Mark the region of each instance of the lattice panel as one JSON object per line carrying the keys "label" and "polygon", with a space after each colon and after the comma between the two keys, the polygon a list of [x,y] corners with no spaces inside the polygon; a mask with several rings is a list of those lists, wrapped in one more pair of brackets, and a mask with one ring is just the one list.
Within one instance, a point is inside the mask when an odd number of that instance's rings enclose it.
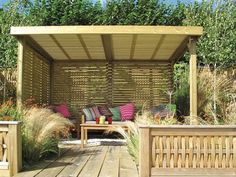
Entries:
{"label": "lattice panel", "polygon": [[219,136],[189,136],[154,136],[152,144],[152,160],[153,164],[152,165],[156,168],[236,168],[236,136],[223,136],[225,135]]}
{"label": "lattice panel", "polygon": [[0,131],[0,163],[3,163],[8,162],[8,150],[7,152],[8,146],[7,147],[8,139],[8,132],[6,132],[2,131],[1,133]]}
{"label": "lattice panel", "polygon": [[168,97],[165,91],[172,90],[172,72],[171,67],[168,63],[164,64],[158,64],[154,62],[146,63],[139,63],[131,62],[133,63],[114,64],[113,75],[113,104],[117,105],[131,101],[134,102],[138,106],[142,106],[144,102],[148,102],[150,106],[168,103]]}
{"label": "lattice panel", "polygon": [[53,85],[52,104],[58,104],[64,102],[68,104],[73,108],[78,110],[91,103],[96,104],[106,104],[107,100],[107,92],[106,67],[106,63],[94,63],[72,62],[55,62],[54,67],[53,74]]}
{"label": "lattice panel", "polygon": [[126,62],[117,63],[107,62],[68,62],[62,61],[64,62],[54,62],[53,81],[52,104],[58,104],[64,102],[77,110],[80,109],[89,104],[109,104],[111,107],[129,102],[135,102],[137,106],[142,106],[145,101],[149,101],[150,105],[156,105],[166,103],[168,102],[168,98],[166,91],[172,89],[172,72],[170,64],[143,63],[136,63],[129,64]]}
{"label": "lattice panel", "polygon": [[28,47],[25,47],[24,53],[23,72],[23,93],[22,97],[24,101],[32,97],[37,101],[37,103],[45,104],[49,103],[50,95],[50,66],[49,62],[46,62],[46,59],[39,55],[32,49]]}

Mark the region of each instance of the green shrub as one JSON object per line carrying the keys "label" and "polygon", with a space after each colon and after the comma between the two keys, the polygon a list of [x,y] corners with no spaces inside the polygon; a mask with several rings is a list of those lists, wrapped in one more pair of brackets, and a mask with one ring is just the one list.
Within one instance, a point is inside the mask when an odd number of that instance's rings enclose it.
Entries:
{"label": "green shrub", "polygon": [[184,64],[176,64],[174,68],[174,81],[175,93],[174,95],[175,103],[177,106],[177,111],[179,115],[183,115],[184,116],[189,115],[190,98],[189,95],[189,68],[188,64],[182,63]]}
{"label": "green shrub", "polygon": [[9,100],[4,103],[0,105],[0,120],[3,121],[16,121],[21,120],[22,116],[22,114],[17,110],[15,105],[11,99]]}
{"label": "green shrub", "polygon": [[46,108],[40,108],[32,107],[24,110],[24,114],[22,119],[23,123],[22,131],[23,147],[23,157],[24,161],[28,163],[33,161],[37,161],[44,157],[48,156],[49,154],[58,152],[58,147],[57,147],[60,135],[67,136],[68,131],[68,127],[72,127],[72,123],[69,120],[64,118],[59,114],[55,113],[50,110]]}

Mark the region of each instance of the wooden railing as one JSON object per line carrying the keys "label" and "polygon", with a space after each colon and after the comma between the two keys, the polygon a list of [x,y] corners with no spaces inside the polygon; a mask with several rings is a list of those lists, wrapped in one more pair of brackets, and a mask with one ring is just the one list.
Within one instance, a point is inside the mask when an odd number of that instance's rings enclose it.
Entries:
{"label": "wooden railing", "polygon": [[236,126],[140,126],[140,147],[139,154],[140,162],[139,160],[140,177],[158,176],[178,174],[179,175],[188,175],[192,174],[201,176],[205,174],[221,174],[236,175]]}
{"label": "wooden railing", "polygon": [[10,177],[16,174],[22,167],[22,154],[21,133],[21,123],[16,121],[0,121],[0,176],[3,177]]}

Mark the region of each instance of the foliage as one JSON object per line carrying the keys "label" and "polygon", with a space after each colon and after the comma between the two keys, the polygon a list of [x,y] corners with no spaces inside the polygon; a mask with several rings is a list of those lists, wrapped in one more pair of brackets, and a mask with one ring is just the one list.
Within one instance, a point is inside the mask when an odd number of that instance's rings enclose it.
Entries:
{"label": "foliage", "polygon": [[17,72],[15,68],[14,69],[10,68],[12,69],[0,69],[0,100],[4,102],[8,99],[11,98],[14,102],[16,98],[16,76]]}
{"label": "foliage", "polygon": [[185,25],[194,25],[203,26],[204,30],[204,34],[200,39],[198,43],[198,48],[197,50],[199,58],[203,63],[207,64],[214,63],[212,64],[223,65],[224,67],[235,66],[236,62],[236,55],[235,51],[236,45],[235,41],[236,35],[236,8],[235,1],[229,0],[205,0],[200,3],[195,0],[195,3],[186,8],[185,11],[186,18],[183,23]]}
{"label": "foliage", "polygon": [[[202,118],[203,120],[198,119],[204,124],[220,124],[229,122],[229,118],[235,116],[231,108],[235,106],[234,102],[236,95],[235,96],[236,91],[236,87],[234,86],[235,82],[235,76],[226,71],[221,68],[215,68],[205,67],[199,69],[198,74],[198,116]],[[175,103],[180,114],[178,115],[185,116],[189,115],[189,75],[188,77],[189,71],[187,64],[179,64],[175,66],[174,82],[175,84]],[[185,120],[185,123],[188,124],[188,121]],[[232,115],[229,114],[232,113]]]}
{"label": "foliage", "polygon": [[230,124],[235,125],[236,123],[236,98],[232,98],[232,102],[231,100],[226,109],[226,118],[225,120],[226,124],[232,125]]}
{"label": "foliage", "polygon": [[130,121],[125,124],[128,126],[130,133],[129,133],[123,129],[124,128],[119,127],[113,130],[121,134],[125,139],[127,143],[127,147],[128,151],[133,158],[136,163],[137,164],[138,164],[139,158],[138,153],[139,155],[139,131],[138,124]]}
{"label": "foliage", "polygon": [[21,120],[22,116],[22,114],[17,110],[15,105],[11,99],[9,100],[4,103],[0,105],[0,120],[3,121],[17,121]]}
{"label": "foliage", "polygon": [[0,30],[0,67],[7,68],[12,67],[16,67],[17,48],[17,44],[16,39],[11,36],[10,33],[10,27],[13,26],[18,26],[30,24],[28,22],[28,18],[25,14],[26,4],[23,0],[20,4],[19,0],[15,1],[11,1],[8,5],[4,7],[4,9],[0,11],[0,25],[1,23]]}
{"label": "foliage", "polygon": [[[218,124],[230,122],[227,120],[230,119],[234,117],[229,117],[231,112],[233,115],[233,108],[236,109],[235,104],[236,93],[236,89],[234,86],[234,80],[232,75],[227,74],[227,72],[219,69],[220,68],[214,68],[214,72],[213,70],[212,72],[210,68],[205,68],[199,71],[198,78],[199,82],[198,87],[198,105],[199,115],[204,118],[209,122],[211,122],[211,124]],[[215,104],[215,109],[214,107]]]}
{"label": "foliage", "polygon": [[174,95],[175,103],[177,106],[177,111],[178,115],[185,115],[183,116],[189,115],[189,108],[190,104],[189,99],[190,101],[189,94],[189,69],[188,64],[181,63],[183,64],[176,64],[174,67],[174,87],[175,93]]}
{"label": "foliage", "polygon": [[[4,104],[0,105],[0,121],[23,121],[22,127],[22,131],[23,161],[28,164],[33,161],[37,161],[47,156],[52,153],[57,153],[58,147],[58,142],[60,137],[63,136],[65,137],[69,135],[69,128],[73,126],[73,125],[69,120],[64,118],[59,114],[53,112],[49,109],[41,107],[39,105],[32,104],[32,98],[24,105],[28,105],[24,109],[23,113],[21,113],[17,110],[15,105],[13,101],[11,100],[6,101]],[[31,107],[30,105],[35,105]]]}
{"label": "foliage", "polygon": [[73,124],[67,119],[63,118],[60,114],[54,113],[50,110],[45,108],[40,108],[32,107],[24,110],[24,115],[22,119],[23,123],[22,131],[23,151],[23,158],[25,162],[29,163],[33,161],[37,161],[51,153],[57,153],[58,148],[57,146],[60,135],[66,136],[68,132],[69,128]]}

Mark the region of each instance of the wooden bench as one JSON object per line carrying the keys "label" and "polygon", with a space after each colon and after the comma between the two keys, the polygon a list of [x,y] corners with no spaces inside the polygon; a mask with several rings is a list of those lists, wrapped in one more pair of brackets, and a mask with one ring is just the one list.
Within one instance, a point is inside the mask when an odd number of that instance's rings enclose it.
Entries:
{"label": "wooden bench", "polygon": [[85,117],[86,116],[82,115],[82,123],[80,124],[81,130],[81,148],[84,148],[84,144],[87,144],[88,134],[88,130],[103,130],[101,131],[111,130],[115,128],[121,127],[125,130],[129,132],[128,126],[127,126],[126,122],[114,121],[113,120],[112,124],[108,124],[107,122],[104,124],[96,124],[96,122],[94,121],[85,121]]}

